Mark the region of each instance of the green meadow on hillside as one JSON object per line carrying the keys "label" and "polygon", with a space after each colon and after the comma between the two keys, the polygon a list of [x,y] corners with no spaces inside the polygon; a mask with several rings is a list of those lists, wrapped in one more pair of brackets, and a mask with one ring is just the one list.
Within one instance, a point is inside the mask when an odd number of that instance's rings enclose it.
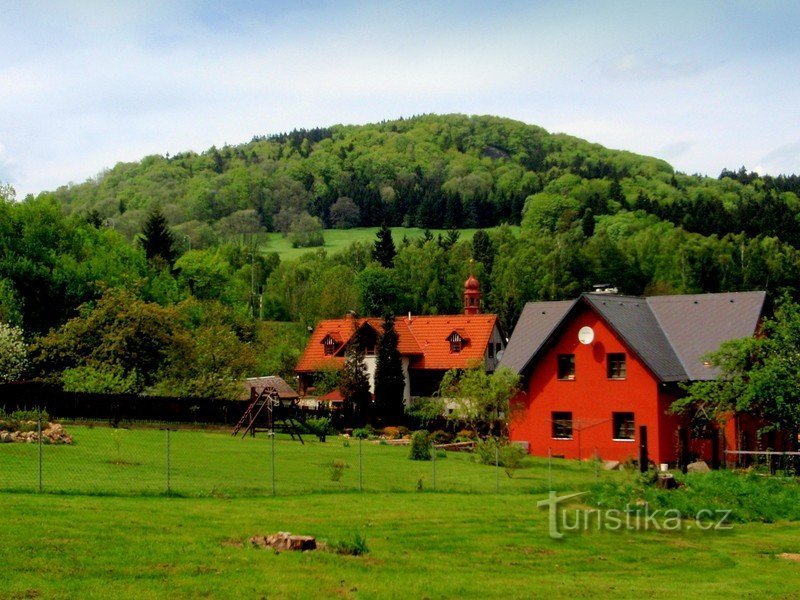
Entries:
{"label": "green meadow on hillside", "polygon": [[[325,229],[324,234],[325,246],[308,248],[293,248],[289,239],[279,232],[261,234],[257,236],[262,252],[276,252],[282,260],[292,260],[307,253],[323,249],[330,255],[345,249],[352,243],[356,242],[373,244],[380,227],[362,227],[349,229]],[[406,227],[391,227],[395,245],[400,245],[404,237],[412,241],[423,237],[425,230],[420,228]],[[478,229],[459,229],[461,241],[470,241]],[[447,230],[435,229],[429,231],[435,236],[447,234]],[[519,226],[512,226],[513,231],[518,232]]]}

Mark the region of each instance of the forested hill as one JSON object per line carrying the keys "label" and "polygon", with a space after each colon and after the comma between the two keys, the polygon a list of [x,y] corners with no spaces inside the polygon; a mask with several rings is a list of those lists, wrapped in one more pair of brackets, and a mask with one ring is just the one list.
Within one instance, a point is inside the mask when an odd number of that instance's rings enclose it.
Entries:
{"label": "forested hill", "polygon": [[139,232],[146,212],[153,203],[159,203],[170,222],[195,238],[204,224],[214,224],[217,232],[248,230],[260,226],[270,230],[285,230],[304,212],[321,219],[326,227],[375,226],[383,224],[436,228],[485,227],[503,222],[518,223],[526,198],[567,174],[590,180],[634,178],[668,183],[673,171],[667,163],[626,152],[612,151],[566,135],[551,135],[541,128],[502,118],[430,115],[363,126],[336,126],[257,138],[246,144],[210,149],[202,154],[184,153],[168,157],[150,156],[137,163],[121,163],[89,182],[60,188],[54,195],[72,212],[96,210],[101,219],[111,219],[117,229],[129,235]]}
{"label": "forested hill", "polygon": [[217,236],[261,230],[286,231],[307,212],[328,227],[376,226],[382,224],[435,228],[486,227],[504,222],[519,223],[527,197],[543,192],[542,201],[570,200],[564,208],[582,215],[588,209],[595,216],[625,208],[642,209],[697,233],[723,235],[730,232],[775,235],[795,245],[800,244],[800,228],[796,219],[800,181],[795,177],[765,178],[743,171],[723,172],[721,180],[678,174],[663,160],[608,149],[567,135],[549,133],[539,127],[492,116],[428,115],[362,126],[335,126],[256,138],[248,143],[168,156],[149,156],[136,163],[120,163],[92,180],[42,195],[55,197],[70,213],[92,213],[130,238],[139,232],[150,206],[159,204],[176,233],[191,239],[195,247],[210,245]]}

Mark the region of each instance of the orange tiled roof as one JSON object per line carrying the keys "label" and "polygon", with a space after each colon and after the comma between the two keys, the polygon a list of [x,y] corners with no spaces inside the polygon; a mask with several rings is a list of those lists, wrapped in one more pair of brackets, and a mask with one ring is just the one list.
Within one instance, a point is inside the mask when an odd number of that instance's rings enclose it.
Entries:
{"label": "orange tiled roof", "polygon": [[[478,314],[476,315],[445,315],[412,317],[410,323],[404,318],[422,350],[422,355],[411,360],[410,368],[444,370],[454,368],[467,368],[478,362],[482,361],[493,330],[497,322],[497,315]],[[447,339],[455,329],[464,340],[461,352],[450,353],[450,343]]]}
{"label": "orange tiled roof", "polygon": [[[395,328],[398,334],[398,349],[401,355],[411,358],[410,369],[436,369],[465,368],[482,359],[497,320],[495,315],[480,314],[476,315],[447,315],[425,316],[396,317]],[[322,320],[314,331],[296,368],[296,372],[310,372],[331,367],[341,367],[344,360],[344,345],[352,336],[355,330],[353,319],[349,318]],[[451,353],[447,339],[455,329],[466,340],[460,353]],[[325,356],[322,341],[329,335],[344,342],[334,355]],[[377,318],[363,318],[358,320],[359,327],[367,323],[380,333],[382,320]]]}

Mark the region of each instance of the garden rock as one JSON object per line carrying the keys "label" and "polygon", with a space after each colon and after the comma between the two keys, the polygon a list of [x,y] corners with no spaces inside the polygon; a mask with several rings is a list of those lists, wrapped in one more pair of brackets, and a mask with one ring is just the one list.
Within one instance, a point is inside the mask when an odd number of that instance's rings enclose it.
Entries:
{"label": "garden rock", "polygon": [[[73,438],[64,430],[62,425],[54,423],[47,423],[42,432],[42,443],[47,444],[73,444]],[[38,432],[34,429],[29,431],[24,431],[8,432],[6,431],[0,432],[0,443],[7,443],[11,442],[24,443],[38,443]],[[26,422],[27,428],[35,427],[36,422]]]}
{"label": "garden rock", "polygon": [[279,533],[266,536],[253,536],[250,541],[253,546],[261,548],[272,548],[278,551],[307,551],[317,549],[317,544],[315,538],[311,536],[293,535],[288,532],[277,532]]}
{"label": "garden rock", "polygon": [[687,472],[694,473],[706,473],[710,472],[710,468],[705,461],[700,460],[687,465]]}
{"label": "garden rock", "polygon": [[603,462],[603,469],[606,470],[617,470],[620,465],[620,461],[606,460],[604,461]]}

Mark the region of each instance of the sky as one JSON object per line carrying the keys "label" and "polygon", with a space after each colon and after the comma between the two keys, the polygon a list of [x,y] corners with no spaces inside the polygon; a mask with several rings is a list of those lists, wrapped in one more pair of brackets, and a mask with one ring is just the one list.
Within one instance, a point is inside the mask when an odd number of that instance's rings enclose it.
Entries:
{"label": "sky", "polygon": [[424,113],[492,114],[516,119],[613,147],[663,158],[680,171],[717,176],[723,168],[746,167],[764,174],[800,173],[800,80],[798,76],[800,3],[776,1],[616,2],[472,2],[368,2],[308,0],[268,2],[220,1],[0,1],[0,181],[14,185],[18,197],[88,180],[120,161],[249,141],[253,136],[337,123],[360,124]]}

